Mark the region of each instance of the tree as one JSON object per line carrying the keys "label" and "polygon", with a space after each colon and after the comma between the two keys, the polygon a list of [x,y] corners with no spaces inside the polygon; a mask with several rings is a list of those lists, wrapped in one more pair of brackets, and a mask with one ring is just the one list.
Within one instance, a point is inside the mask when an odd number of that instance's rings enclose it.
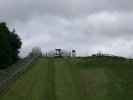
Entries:
{"label": "tree", "polygon": [[20,49],[22,44],[21,40],[17,34],[16,35],[15,30],[14,28],[12,32],[11,32],[6,25],[6,24],[5,22],[1,22],[0,25],[0,69],[3,68],[4,68],[16,62],[19,58],[18,53],[19,53],[19,49]]}
{"label": "tree", "polygon": [[12,54],[12,59],[13,63],[17,61],[19,59],[18,54],[19,54],[19,50],[21,47],[22,43],[20,37],[15,33],[15,29],[13,29],[12,33],[11,31],[10,39],[10,43]]}

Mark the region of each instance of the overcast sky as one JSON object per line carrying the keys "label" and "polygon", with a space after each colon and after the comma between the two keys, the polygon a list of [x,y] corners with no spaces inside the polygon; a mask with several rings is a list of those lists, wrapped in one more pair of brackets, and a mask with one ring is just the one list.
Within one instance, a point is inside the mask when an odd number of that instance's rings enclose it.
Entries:
{"label": "overcast sky", "polygon": [[17,33],[22,39],[23,43],[20,55],[25,57],[31,51],[34,46],[39,46],[45,54],[46,51],[52,50],[56,48],[60,48],[69,50],[76,49],[77,55],[81,56],[90,55],[94,53],[100,52],[105,53],[121,56],[129,57],[133,57],[133,0],[0,0],[0,21],[5,21],[10,29],[11,31],[14,27]]}

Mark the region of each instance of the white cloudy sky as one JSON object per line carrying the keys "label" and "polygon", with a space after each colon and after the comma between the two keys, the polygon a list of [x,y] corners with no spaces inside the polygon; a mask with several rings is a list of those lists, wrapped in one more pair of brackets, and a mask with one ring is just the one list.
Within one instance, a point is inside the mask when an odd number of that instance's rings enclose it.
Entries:
{"label": "white cloudy sky", "polygon": [[10,29],[15,28],[17,32],[22,39],[23,43],[20,56],[25,56],[31,51],[32,47],[37,46],[41,47],[42,51],[45,52],[57,48],[67,49],[70,50],[74,49],[77,51],[77,55],[90,55],[96,53],[100,51],[103,53],[107,53],[115,55],[129,57],[133,57],[133,0],[0,0],[0,21],[5,21]]}

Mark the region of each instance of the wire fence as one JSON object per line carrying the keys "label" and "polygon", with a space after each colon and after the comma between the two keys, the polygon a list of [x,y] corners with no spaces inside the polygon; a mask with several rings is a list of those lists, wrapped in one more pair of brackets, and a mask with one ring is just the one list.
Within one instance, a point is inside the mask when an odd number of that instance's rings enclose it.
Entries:
{"label": "wire fence", "polygon": [[[32,64],[36,62],[40,57],[40,55],[32,57],[26,57],[23,59],[23,64],[20,65],[22,66],[18,66],[22,68],[20,68],[9,76],[9,77],[5,79],[7,80],[4,80],[4,81],[0,83],[0,95],[1,95],[8,90],[9,87],[13,84],[15,80],[19,78],[24,72],[30,68]],[[20,62],[16,63],[16,67],[17,65],[18,64],[22,62],[22,61],[18,61]]]}

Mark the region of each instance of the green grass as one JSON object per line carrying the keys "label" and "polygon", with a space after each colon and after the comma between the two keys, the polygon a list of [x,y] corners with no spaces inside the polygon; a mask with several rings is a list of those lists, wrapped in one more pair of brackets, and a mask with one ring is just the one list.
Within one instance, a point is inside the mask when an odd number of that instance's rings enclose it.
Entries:
{"label": "green grass", "polygon": [[84,59],[68,59],[40,58],[36,63],[32,65],[31,69],[30,69],[14,83],[12,87],[0,98],[0,100],[132,100],[133,98],[133,64],[125,63],[111,59],[112,58],[106,58],[90,59],[92,58]]}

